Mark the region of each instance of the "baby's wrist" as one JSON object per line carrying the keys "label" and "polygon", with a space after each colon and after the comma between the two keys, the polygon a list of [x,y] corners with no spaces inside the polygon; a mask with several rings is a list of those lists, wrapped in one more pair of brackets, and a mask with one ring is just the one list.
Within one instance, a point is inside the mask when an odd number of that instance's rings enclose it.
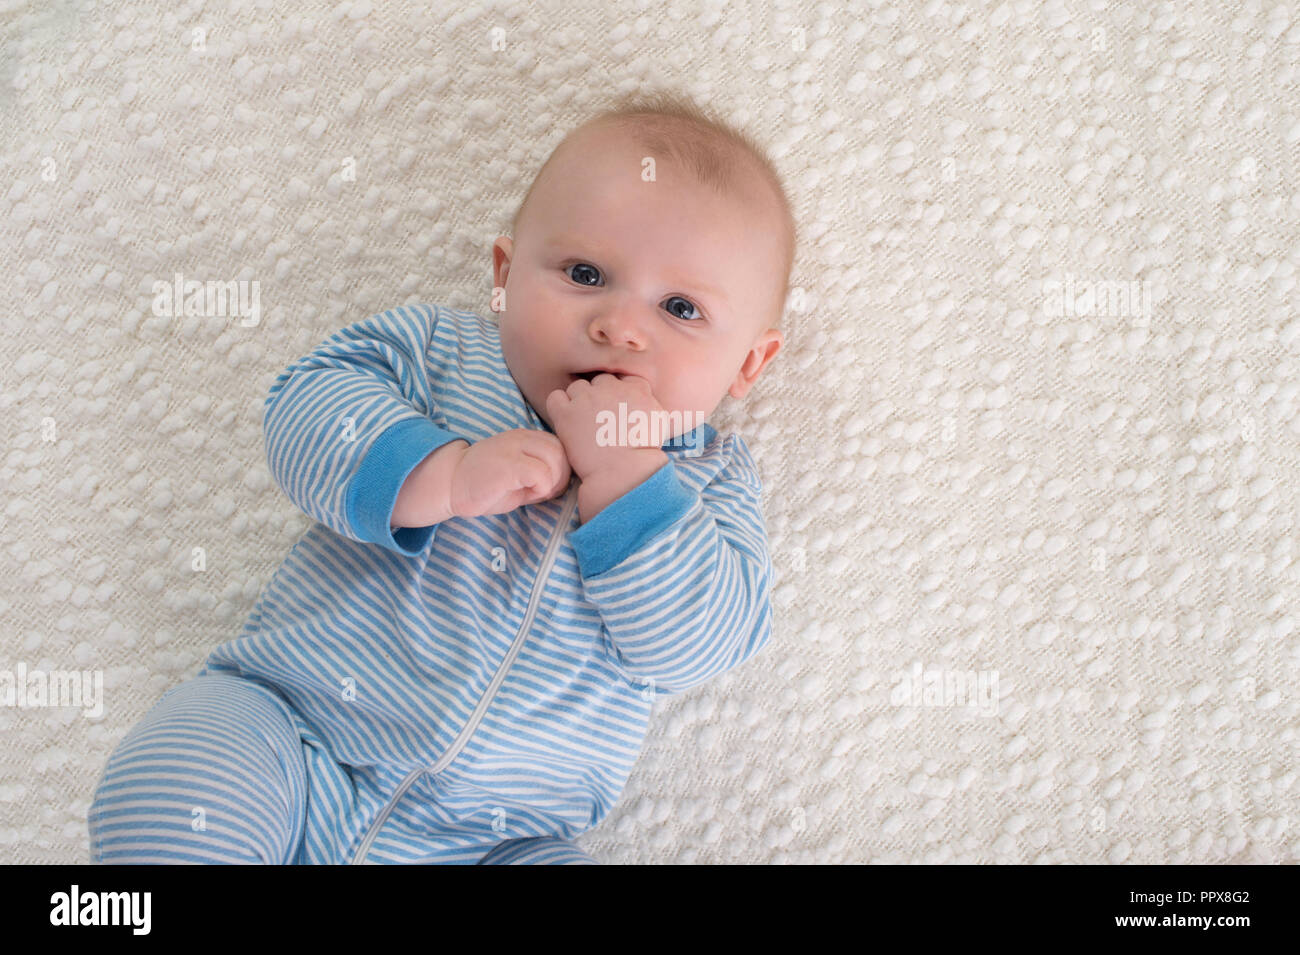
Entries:
{"label": "baby's wrist", "polygon": [[605,507],[648,479],[668,462],[668,455],[659,448],[629,448],[603,467],[580,477],[581,481],[578,493],[578,502],[580,517],[583,522],[589,521]]}
{"label": "baby's wrist", "polygon": [[463,439],[457,439],[434,450],[413,469],[405,480],[394,505],[390,526],[395,529],[406,527],[425,527],[438,524],[453,517],[450,499],[452,480],[456,468],[468,450],[469,444]]}
{"label": "baby's wrist", "polygon": [[601,484],[612,484],[621,482],[632,476],[640,473],[653,466],[648,475],[668,461],[668,455],[659,448],[647,447],[620,448],[618,453],[610,455],[596,468],[584,474],[578,474],[582,483]]}

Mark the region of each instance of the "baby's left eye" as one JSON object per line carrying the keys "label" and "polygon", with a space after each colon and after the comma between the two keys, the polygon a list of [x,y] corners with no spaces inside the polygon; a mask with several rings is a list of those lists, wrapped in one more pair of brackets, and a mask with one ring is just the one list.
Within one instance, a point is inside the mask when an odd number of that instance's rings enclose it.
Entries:
{"label": "baby's left eye", "polygon": [[[677,302],[683,303],[689,311],[696,313],[694,320],[698,320],[701,316],[699,316],[694,304],[679,296],[672,296],[667,301],[668,303]],[[667,309],[679,318],[685,318],[688,316],[682,314],[670,307]]]}

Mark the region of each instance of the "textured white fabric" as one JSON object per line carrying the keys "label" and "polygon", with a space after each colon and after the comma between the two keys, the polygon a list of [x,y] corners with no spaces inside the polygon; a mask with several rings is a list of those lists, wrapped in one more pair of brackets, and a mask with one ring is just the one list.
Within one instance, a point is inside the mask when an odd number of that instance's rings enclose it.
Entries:
{"label": "textured white fabric", "polygon": [[[603,862],[1294,862],[1300,859],[1296,495],[1299,486],[1300,8],[1294,3],[696,3],[374,3],[9,3],[0,4],[0,270],[4,508],[0,669],[100,669],[105,685],[101,719],[70,708],[0,708],[0,862],[86,862],[85,809],[111,748],[156,700],[237,631],[262,585],[308,524],[267,477],[260,408],[274,375],[340,327],[397,304],[435,301],[488,314],[492,243],[551,147],[614,92],[658,86],[691,94],[765,141],[789,185],[802,232],[783,350],[746,401],[726,399],[714,425],[743,433],[762,471],[777,584],[773,643],[748,666],[679,698],[663,699],[622,802],[581,844]],[[261,318],[155,316],[153,282],[257,280]],[[986,709],[925,703],[931,673],[984,680]],[[1134,281],[1153,296],[1149,315],[1086,307],[1081,294]]]}

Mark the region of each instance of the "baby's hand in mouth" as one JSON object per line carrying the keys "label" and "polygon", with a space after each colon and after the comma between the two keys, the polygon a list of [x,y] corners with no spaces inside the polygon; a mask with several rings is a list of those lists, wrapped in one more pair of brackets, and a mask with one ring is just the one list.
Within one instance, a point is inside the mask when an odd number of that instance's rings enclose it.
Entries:
{"label": "baby's hand in mouth", "polygon": [[[655,430],[650,427],[650,420],[665,410],[653,394],[648,380],[636,375],[615,375],[611,373],[596,373],[589,382],[586,378],[577,378],[566,389],[556,389],[547,396],[546,405],[555,432],[563,444],[573,472],[582,480],[597,472],[616,468],[629,457],[650,448],[658,450],[661,444],[654,441]],[[624,430],[619,427],[620,418],[627,423]],[[633,426],[639,419],[643,427]]]}

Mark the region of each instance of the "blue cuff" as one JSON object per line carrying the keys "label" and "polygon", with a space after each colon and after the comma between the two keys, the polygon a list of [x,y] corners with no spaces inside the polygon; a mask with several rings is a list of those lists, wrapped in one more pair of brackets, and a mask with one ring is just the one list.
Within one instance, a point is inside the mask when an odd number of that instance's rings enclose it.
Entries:
{"label": "blue cuff", "polygon": [[680,519],[696,504],[698,496],[682,485],[671,459],[643,482],[609,504],[590,520],[568,535],[568,540],[575,551],[580,573],[584,579],[592,578],[617,565]]}
{"label": "blue cuff", "polygon": [[409,473],[434,450],[458,438],[472,444],[469,439],[437,427],[429,418],[406,418],[391,426],[376,439],[360,464],[347,489],[345,507],[348,522],[361,540],[377,544],[408,556],[415,556],[424,550],[432,539],[435,526],[399,528],[395,533],[391,529],[391,518],[398,494]]}
{"label": "blue cuff", "polygon": [[685,449],[684,457],[690,458],[699,457],[702,453],[704,448],[718,435],[716,430],[708,422],[703,422],[694,429],[669,440],[661,446],[661,450],[668,452],[672,449],[681,448]]}

